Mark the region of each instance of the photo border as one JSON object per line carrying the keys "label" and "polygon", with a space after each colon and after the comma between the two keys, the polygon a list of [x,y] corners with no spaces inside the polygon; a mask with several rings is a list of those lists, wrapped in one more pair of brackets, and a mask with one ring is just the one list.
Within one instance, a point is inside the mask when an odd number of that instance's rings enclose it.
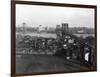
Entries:
{"label": "photo border", "polygon": [[35,5],[50,6],[64,7],[68,7],[83,8],[87,8],[94,9],[94,18],[95,16],[94,21],[95,25],[93,26],[95,26],[94,31],[95,29],[95,51],[96,59],[95,57],[96,63],[96,65],[97,65],[97,7],[96,5],[90,5],[76,4],[69,4],[65,3],[67,4],[63,3],[57,3],[43,2],[29,1],[19,1],[11,0],[11,75],[12,77],[17,76],[21,76],[36,75],[40,75],[49,74],[53,74],[68,73],[73,73],[77,72],[76,73],[80,72],[84,72],[97,71],[97,67],[98,66],[96,66],[96,68],[90,69],[92,70],[88,69],[79,71],[76,72],[77,71],[67,72],[65,71],[59,72],[55,72],[51,71],[53,72],[49,72],[35,73],[30,73],[16,74],[16,23],[15,25],[16,21],[16,4],[20,4]]}

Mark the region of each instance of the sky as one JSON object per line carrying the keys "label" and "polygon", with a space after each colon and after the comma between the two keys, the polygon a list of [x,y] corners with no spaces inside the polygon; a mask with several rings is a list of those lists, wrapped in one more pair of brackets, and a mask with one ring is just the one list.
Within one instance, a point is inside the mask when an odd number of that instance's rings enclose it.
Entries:
{"label": "sky", "polygon": [[63,23],[68,23],[69,25],[69,27],[89,27],[94,28],[94,9],[86,8],[66,7],[50,6],[46,6],[34,5],[16,4],[16,26],[22,26],[22,23],[25,22],[26,24],[26,26],[33,27],[39,27],[37,26],[42,25],[43,27],[47,26],[48,27],[56,27],[56,25],[61,25]]}

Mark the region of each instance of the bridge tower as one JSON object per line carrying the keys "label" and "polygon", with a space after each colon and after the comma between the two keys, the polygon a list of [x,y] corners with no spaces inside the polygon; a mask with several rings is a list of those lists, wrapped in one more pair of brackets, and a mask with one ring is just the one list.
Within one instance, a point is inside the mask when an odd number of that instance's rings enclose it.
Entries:
{"label": "bridge tower", "polygon": [[62,23],[62,38],[64,38],[68,32],[68,23]]}
{"label": "bridge tower", "polygon": [[26,23],[24,22],[22,23],[23,29],[23,34],[27,33],[26,32]]}

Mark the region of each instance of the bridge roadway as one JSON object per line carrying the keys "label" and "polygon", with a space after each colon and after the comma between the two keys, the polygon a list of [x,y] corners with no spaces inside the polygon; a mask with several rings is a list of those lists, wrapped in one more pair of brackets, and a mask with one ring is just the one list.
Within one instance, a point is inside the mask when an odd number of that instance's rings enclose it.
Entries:
{"label": "bridge roadway", "polygon": [[85,71],[90,69],[90,68],[84,65],[80,62],[77,62],[73,60],[67,60],[64,58],[56,56],[46,55],[34,55],[29,54],[25,55],[17,55],[16,58],[16,73],[18,74],[27,73],[31,73],[46,72],[54,72],[52,73],[57,72],[70,72]]}

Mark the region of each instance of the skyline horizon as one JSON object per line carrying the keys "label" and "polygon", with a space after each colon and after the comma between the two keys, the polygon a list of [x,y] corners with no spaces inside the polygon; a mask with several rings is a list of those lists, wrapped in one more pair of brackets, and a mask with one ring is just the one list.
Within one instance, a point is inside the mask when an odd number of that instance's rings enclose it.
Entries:
{"label": "skyline horizon", "polygon": [[[36,26],[37,25],[33,26],[35,25],[31,26],[33,25],[29,26],[28,25],[26,26],[24,27],[32,27],[30,28],[34,27],[32,28],[37,27],[47,27],[52,28],[56,28],[56,25],[60,25],[61,28],[62,26],[63,22],[62,24],[55,24],[55,26],[45,26],[41,24]],[[94,28],[92,27],[84,26],[80,27],[82,26],[69,26],[69,24],[67,23],[69,28]],[[19,25],[15,27],[22,27],[24,26],[22,24],[26,22],[24,22]],[[20,25],[21,25],[22,26],[20,26]]]}

